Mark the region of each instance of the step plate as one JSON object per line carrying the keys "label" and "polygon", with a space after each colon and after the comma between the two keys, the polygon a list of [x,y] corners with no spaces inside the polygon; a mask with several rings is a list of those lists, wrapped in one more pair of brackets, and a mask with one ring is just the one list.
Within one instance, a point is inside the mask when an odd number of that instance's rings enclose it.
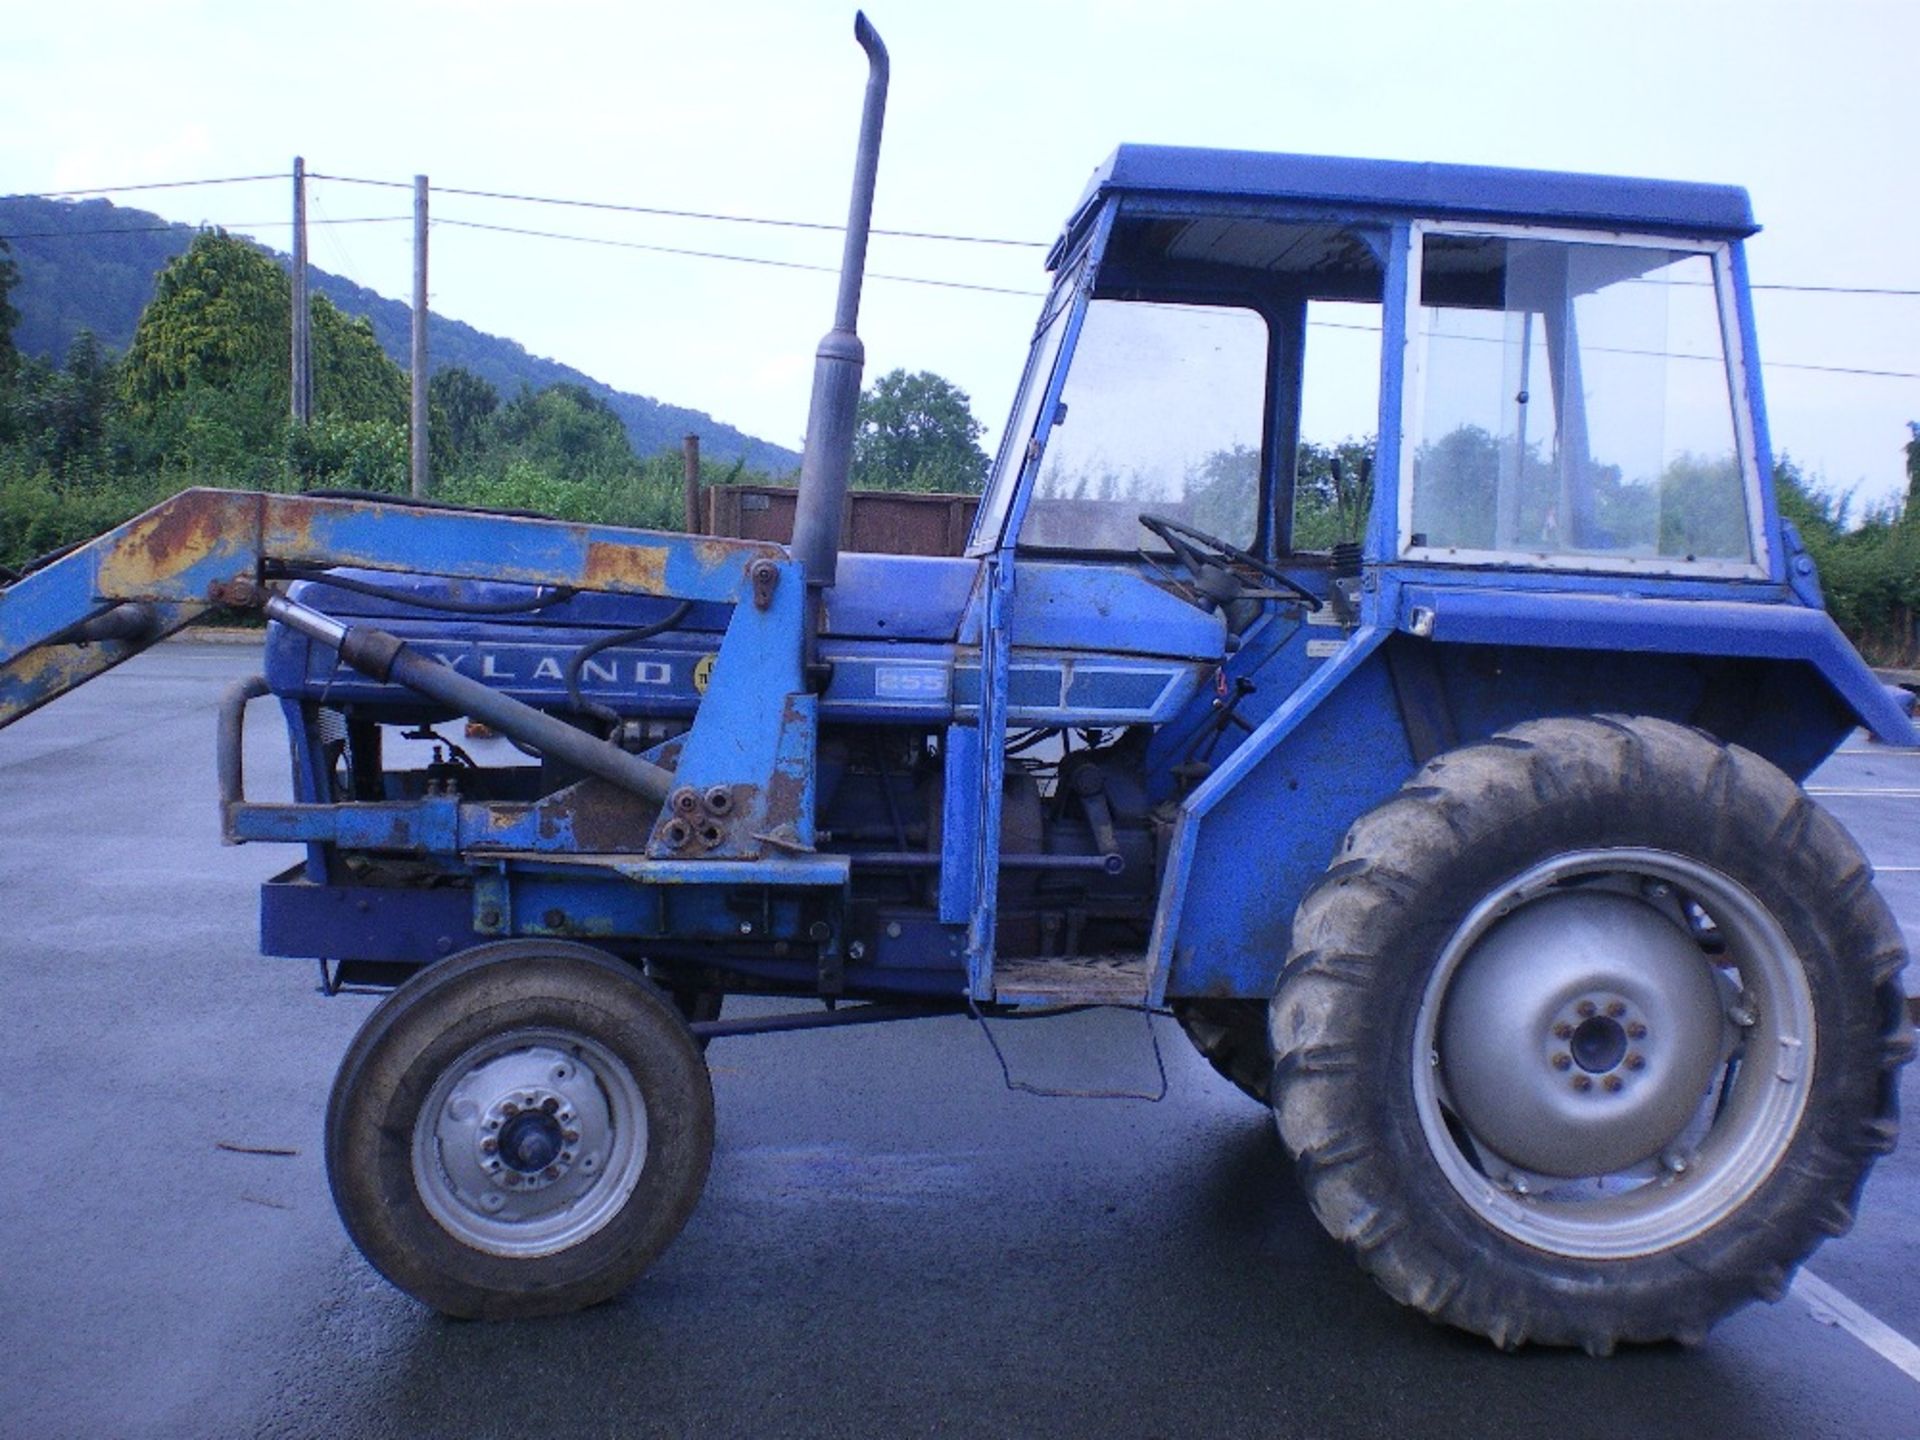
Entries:
{"label": "step plate", "polygon": [[1108,955],[1067,959],[1045,958],[1013,958],[994,961],[994,999],[1000,1004],[1051,1004],[1066,1003],[1139,1006],[1145,1003],[1149,977],[1147,962],[1143,955]]}

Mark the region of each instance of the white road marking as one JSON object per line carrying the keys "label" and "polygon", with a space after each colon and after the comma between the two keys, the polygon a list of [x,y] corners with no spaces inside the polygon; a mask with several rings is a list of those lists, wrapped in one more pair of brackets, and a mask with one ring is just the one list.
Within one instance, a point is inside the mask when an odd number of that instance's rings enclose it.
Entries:
{"label": "white road marking", "polygon": [[1876,875],[1883,874],[1897,874],[1920,873],[1920,866],[1876,865],[1873,868]]}
{"label": "white road marking", "polygon": [[1808,1270],[1801,1269],[1792,1283],[1792,1290],[1807,1306],[1816,1321],[1841,1328],[1914,1380],[1920,1383],[1920,1347],[1878,1319],[1838,1290]]}
{"label": "white road marking", "polygon": [[1847,798],[1862,797],[1920,797],[1920,787],[1896,787],[1874,788],[1825,786],[1808,786],[1804,788],[1809,795]]}
{"label": "white road marking", "polygon": [[1833,752],[1834,755],[1912,758],[1920,758],[1920,748],[1911,748],[1875,745],[1867,747],[1849,748],[1842,748]]}

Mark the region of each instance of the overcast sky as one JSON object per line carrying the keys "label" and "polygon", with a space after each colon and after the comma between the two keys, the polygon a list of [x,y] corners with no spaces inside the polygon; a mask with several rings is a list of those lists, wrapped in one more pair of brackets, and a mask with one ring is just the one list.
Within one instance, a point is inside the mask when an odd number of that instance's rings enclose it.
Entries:
{"label": "overcast sky", "polygon": [[[1567,169],[1746,184],[1765,230],[1749,249],[1755,282],[1920,289],[1920,206],[1913,68],[1920,46],[1917,0],[1454,0],[1025,3],[915,4],[876,0],[869,11],[893,53],[893,83],[875,224],[1041,242],[1052,239],[1095,164],[1123,140]],[[843,218],[864,73],[847,3],[809,0],[537,4],[492,0],[345,0],[326,6],[95,0],[81,6],[13,6],[0,24],[0,191],[38,191],[286,171],[296,153],[316,172],[668,208],[831,222]],[[432,245],[433,308],[627,389],[702,410],[776,442],[799,445],[814,344],[832,316],[832,275],[436,225]],[[1775,446],[1865,502],[1899,491],[1907,419],[1920,419],[1920,380],[1785,369],[1790,364],[1920,372],[1920,298],[1771,292],[1756,299]],[[872,279],[862,314],[870,377],[897,366],[938,371],[967,389],[992,436],[1003,424],[1038,299]],[[836,235],[438,196],[434,217],[830,266],[838,263]],[[1038,249],[875,239],[870,270],[1027,291],[1044,284]],[[177,220],[221,222],[285,249],[287,206],[284,181],[114,196]],[[411,295],[407,224],[318,225],[313,262],[396,298]],[[404,215],[405,192],[316,180],[310,190],[314,220]]]}

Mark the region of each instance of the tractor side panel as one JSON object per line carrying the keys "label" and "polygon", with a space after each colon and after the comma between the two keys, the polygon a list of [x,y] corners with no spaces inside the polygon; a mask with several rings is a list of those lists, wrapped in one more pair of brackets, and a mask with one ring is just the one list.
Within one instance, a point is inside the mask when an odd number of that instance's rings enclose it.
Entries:
{"label": "tractor side panel", "polygon": [[[1323,874],[1352,819],[1386,799],[1416,768],[1384,655],[1376,649],[1302,713],[1296,713],[1284,737],[1235,779],[1229,765],[1215,778],[1232,783],[1202,815],[1191,815],[1182,823],[1191,847],[1184,895],[1179,898],[1166,995],[1265,998],[1271,994],[1289,947],[1294,911],[1307,890]],[[1292,706],[1284,706],[1261,727],[1288,725]],[[1242,751],[1259,747],[1257,733]]]}
{"label": "tractor side panel", "polygon": [[[1540,715],[1631,714],[1660,717],[1705,730],[1721,740],[1750,748],[1799,780],[1821,763],[1860,721],[1811,663],[1711,656],[1639,654],[1478,645],[1431,645],[1433,699],[1449,728],[1448,744],[1477,739]],[[1398,641],[1412,650],[1418,642]]]}
{"label": "tractor side panel", "polygon": [[[1331,674],[1275,713],[1189,802],[1169,869],[1156,935],[1155,962],[1168,997],[1268,998],[1289,950],[1293,911],[1334,858],[1347,826],[1390,795],[1429,757],[1536,717],[1606,713],[1649,715],[1691,725],[1754,750],[1799,779],[1820,763],[1861,720],[1813,663],[1803,661],[1426,642],[1392,633],[1342,675]],[[1276,743],[1261,743],[1269,725],[1284,731]]]}

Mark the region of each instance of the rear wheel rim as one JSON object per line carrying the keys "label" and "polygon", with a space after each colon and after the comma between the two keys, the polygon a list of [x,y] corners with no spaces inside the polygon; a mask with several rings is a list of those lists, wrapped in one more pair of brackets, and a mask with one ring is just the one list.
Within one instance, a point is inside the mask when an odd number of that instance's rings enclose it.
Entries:
{"label": "rear wheel rim", "polygon": [[520,1029],[490,1037],[465,1051],[438,1076],[416,1118],[410,1150],[415,1189],[428,1212],[456,1240],[485,1254],[518,1259],[548,1256],[580,1243],[607,1226],[630,1199],[647,1164],[648,1129],[645,1099],[629,1068],[598,1040],[559,1029]]}
{"label": "rear wheel rim", "polygon": [[[1476,1217],[1516,1241],[1572,1259],[1625,1259],[1665,1250],[1700,1236],[1738,1210],[1774,1171],[1792,1143],[1809,1100],[1815,1064],[1813,999],[1800,958],[1779,923],[1745,887],[1711,865],[1671,851],[1621,848],[1568,852],[1538,864],[1477,903],[1444,947],[1420,1001],[1411,1058],[1414,1100],[1426,1143],[1445,1177]],[[1499,945],[1502,923],[1581,894],[1636,898],[1690,941],[1724,1016],[1721,1047],[1707,1068],[1713,1082],[1644,1162],[1590,1173],[1543,1173],[1505,1158],[1485,1132],[1503,1132],[1512,1150],[1513,1118],[1463,1103],[1448,1075],[1483,1080],[1488,1061],[1460,1050],[1483,1031],[1470,1022],[1448,1025],[1448,1000],[1476,992],[1474,962],[1508,969],[1524,990],[1531,981]],[[1562,1083],[1603,1106],[1638,1077],[1622,1068],[1635,1053],[1626,1029],[1679,1025],[1698,1042],[1701,1022],[1681,1005],[1663,1014],[1662,991],[1643,982],[1660,967],[1627,938],[1610,993],[1644,1000],[1644,1014],[1628,1000],[1611,1016],[1606,1002],[1549,1019],[1542,999],[1540,1045],[1510,1046],[1497,1063],[1511,1064],[1516,1108],[1541,1084]]]}

